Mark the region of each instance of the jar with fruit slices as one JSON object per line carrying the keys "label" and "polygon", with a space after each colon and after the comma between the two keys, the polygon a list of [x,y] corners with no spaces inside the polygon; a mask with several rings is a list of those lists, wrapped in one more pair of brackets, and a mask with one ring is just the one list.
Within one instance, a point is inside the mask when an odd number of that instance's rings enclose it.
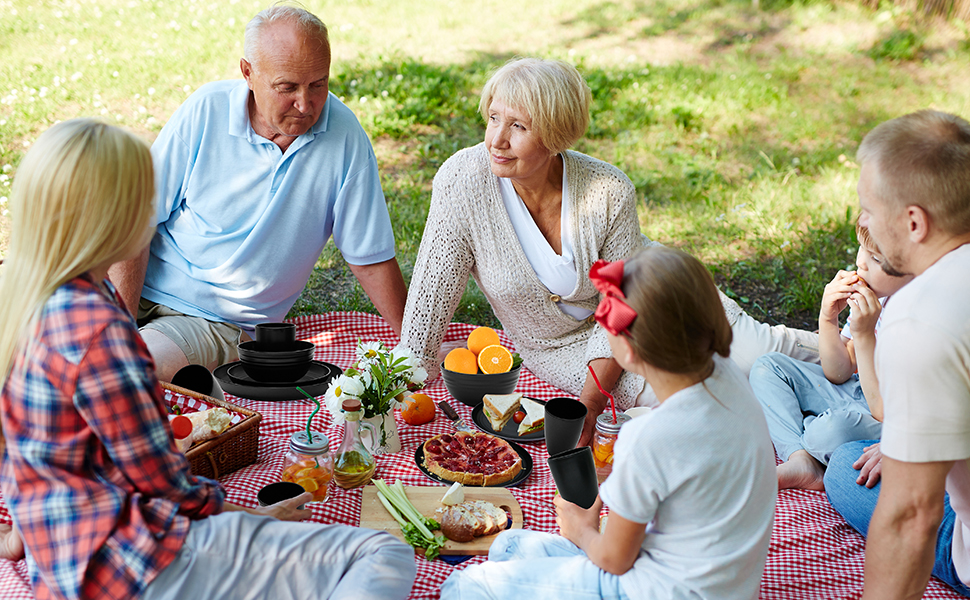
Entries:
{"label": "jar with fruit slices", "polygon": [[602,483],[609,475],[612,469],[614,450],[614,445],[623,424],[633,419],[628,415],[619,412],[614,423],[612,412],[605,412],[597,417],[592,447],[598,482]]}
{"label": "jar with fruit slices", "polygon": [[313,501],[323,501],[327,499],[330,481],[333,477],[334,462],[330,453],[329,440],[325,434],[317,432],[312,432],[312,439],[304,430],[291,435],[289,450],[284,459],[282,475],[282,481],[293,482],[299,484],[308,492],[313,493]]}

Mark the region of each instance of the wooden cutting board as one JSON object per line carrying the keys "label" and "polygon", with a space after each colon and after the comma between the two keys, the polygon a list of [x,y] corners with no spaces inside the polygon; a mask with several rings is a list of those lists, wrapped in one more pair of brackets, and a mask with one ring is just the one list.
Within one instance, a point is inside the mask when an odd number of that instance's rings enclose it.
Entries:
{"label": "wooden cutting board", "polygon": [[[387,511],[377,496],[376,486],[370,485],[363,489],[360,527],[387,531],[403,541],[403,536],[399,524]],[[523,517],[520,505],[507,488],[478,488],[464,487],[465,500],[482,500],[487,501],[505,510],[511,515],[512,523],[510,528],[521,529],[523,525]],[[418,511],[426,517],[435,518],[435,511],[443,506],[439,502],[449,487],[405,486],[408,498]],[[470,542],[461,543],[449,540],[441,550],[442,555],[487,555],[492,542],[498,534],[476,538]]]}

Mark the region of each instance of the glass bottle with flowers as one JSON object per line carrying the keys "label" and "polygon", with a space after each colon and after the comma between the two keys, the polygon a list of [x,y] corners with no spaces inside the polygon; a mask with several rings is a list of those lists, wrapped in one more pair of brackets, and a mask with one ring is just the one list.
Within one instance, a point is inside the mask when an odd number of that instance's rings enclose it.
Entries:
{"label": "glass bottle with flowers", "polygon": [[373,424],[378,434],[377,453],[392,453],[400,450],[401,446],[393,413],[393,409],[403,406],[404,393],[422,387],[428,373],[419,365],[419,361],[410,350],[403,348],[388,350],[381,341],[368,342],[358,341],[357,361],[345,370],[344,374],[332,381],[325,395],[325,400],[336,424],[344,423],[344,414],[341,407],[343,401],[350,398],[358,398],[364,411],[364,421]]}

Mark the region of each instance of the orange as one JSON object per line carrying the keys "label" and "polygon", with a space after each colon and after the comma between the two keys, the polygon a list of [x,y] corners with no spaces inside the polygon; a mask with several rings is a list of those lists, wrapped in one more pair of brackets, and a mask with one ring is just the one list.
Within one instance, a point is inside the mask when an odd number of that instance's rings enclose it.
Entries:
{"label": "orange", "polygon": [[513,361],[511,353],[501,345],[495,344],[486,347],[482,349],[478,356],[478,365],[482,372],[488,374],[498,374],[507,372],[511,369]]}
{"label": "orange", "polygon": [[613,462],[613,447],[614,441],[612,439],[607,443],[597,443],[593,445],[594,458],[594,462],[597,468],[602,468]]}
{"label": "orange", "polygon": [[472,331],[467,340],[467,347],[473,353],[478,356],[483,349],[492,345],[500,345],[500,340],[498,335],[493,329],[486,327],[479,327]]}
{"label": "orange", "polygon": [[444,362],[444,368],[450,371],[468,374],[477,374],[478,370],[475,354],[466,348],[455,348],[448,353]]}
{"label": "orange", "polygon": [[420,425],[434,420],[436,412],[436,408],[432,399],[428,395],[417,393],[405,399],[405,407],[401,413],[405,422],[411,425]]}

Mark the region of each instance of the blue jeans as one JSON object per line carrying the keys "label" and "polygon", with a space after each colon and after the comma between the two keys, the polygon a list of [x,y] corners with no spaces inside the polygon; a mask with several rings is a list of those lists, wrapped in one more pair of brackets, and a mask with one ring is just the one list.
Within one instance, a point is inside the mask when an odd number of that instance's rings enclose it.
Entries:
{"label": "blue jeans", "polygon": [[620,587],[620,577],[601,570],[588,559],[583,551],[566,539],[556,535],[526,530],[507,530],[498,535],[490,548],[488,561],[451,574],[441,587],[441,598],[461,600],[482,599],[504,600],[510,598],[527,597],[531,600],[563,600],[580,599],[629,600]]}
{"label": "blue jeans", "polygon": [[[879,440],[867,440],[848,443],[840,447],[833,453],[824,477],[825,490],[831,504],[851,526],[865,536],[876,505],[881,487],[881,482],[870,489],[855,482],[860,472],[851,466],[861,455],[866,446],[876,443]],[[960,579],[956,572],[952,559],[952,542],[955,517],[947,495],[944,500],[944,515],[938,530],[935,559],[932,574],[941,580],[963,596],[970,597],[970,590]]]}
{"label": "blue jeans", "polygon": [[832,452],[842,444],[853,440],[879,438],[881,434],[881,424],[871,415],[857,375],[840,385],[831,383],[825,376],[821,366],[794,359],[780,353],[770,353],[759,358],[752,368],[749,379],[756,396],[763,408],[772,440],[780,457],[786,461],[796,451],[803,449],[824,464],[828,464]]}

